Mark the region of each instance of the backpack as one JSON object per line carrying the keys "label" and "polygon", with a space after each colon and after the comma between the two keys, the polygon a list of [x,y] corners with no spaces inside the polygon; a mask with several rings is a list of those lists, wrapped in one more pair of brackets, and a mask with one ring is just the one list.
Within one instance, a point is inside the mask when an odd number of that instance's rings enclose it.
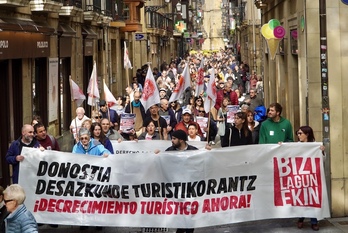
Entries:
{"label": "backpack", "polygon": [[257,107],[254,110],[254,120],[260,122],[264,121],[265,119],[266,121],[267,115],[267,111],[265,106],[261,105]]}
{"label": "backpack", "polygon": [[52,143],[52,149],[55,148],[55,142],[56,142],[54,137],[50,135],[48,135]]}

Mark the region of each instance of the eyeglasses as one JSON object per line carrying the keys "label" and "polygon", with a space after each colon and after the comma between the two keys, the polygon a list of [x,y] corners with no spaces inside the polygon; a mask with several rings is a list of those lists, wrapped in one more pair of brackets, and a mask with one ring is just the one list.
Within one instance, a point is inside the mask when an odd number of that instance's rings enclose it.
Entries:
{"label": "eyeglasses", "polygon": [[85,140],[89,140],[89,138],[87,137],[80,137],[81,142],[82,141]]}
{"label": "eyeglasses", "polygon": [[7,204],[8,202],[15,201],[13,199],[5,200],[4,198],[4,203]]}
{"label": "eyeglasses", "polygon": [[297,135],[302,135],[304,133],[300,132],[297,132]]}

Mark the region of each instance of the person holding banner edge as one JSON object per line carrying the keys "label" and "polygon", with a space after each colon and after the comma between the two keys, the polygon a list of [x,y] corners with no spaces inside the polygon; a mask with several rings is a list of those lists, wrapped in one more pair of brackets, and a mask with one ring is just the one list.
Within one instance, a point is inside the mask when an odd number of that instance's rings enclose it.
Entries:
{"label": "person holding banner edge", "polygon": [[[315,138],[314,136],[313,129],[309,126],[301,126],[296,132],[297,137],[299,142],[315,142]],[[319,230],[318,222],[317,218],[311,218],[311,226],[312,230],[317,231]],[[303,227],[304,218],[302,217],[298,219],[297,227],[300,229],[304,228]],[[325,148],[322,144],[322,146],[320,146],[320,150],[321,150],[324,156],[325,156],[324,150],[325,152]]]}
{"label": "person holding banner edge", "polygon": [[[173,132],[171,142],[172,140],[172,146],[168,147],[165,151],[180,151],[193,150],[197,150],[199,149],[195,147],[188,144],[187,143],[188,137],[185,131],[181,130],[177,130]],[[193,233],[194,231],[195,230],[191,228],[183,229],[179,229],[181,228],[177,229],[176,233]]]}

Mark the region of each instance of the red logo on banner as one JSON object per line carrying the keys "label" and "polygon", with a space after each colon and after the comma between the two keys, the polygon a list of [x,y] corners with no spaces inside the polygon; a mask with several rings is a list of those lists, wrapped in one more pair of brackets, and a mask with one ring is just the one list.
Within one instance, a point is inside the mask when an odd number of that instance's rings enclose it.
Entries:
{"label": "red logo on banner", "polygon": [[198,68],[198,77],[196,81],[197,83],[197,85],[202,85],[204,82],[204,71],[201,67],[199,70]]}
{"label": "red logo on banner", "polygon": [[150,97],[154,94],[155,88],[157,88],[151,80],[147,79],[146,78],[145,82],[142,95],[143,100],[147,101],[149,97]]}
{"label": "red logo on banner", "polygon": [[274,200],[275,206],[284,206],[288,205],[293,206],[300,206],[321,208],[322,204],[322,185],[320,167],[320,158],[310,158],[296,157],[294,158],[273,158],[274,164]]}
{"label": "red logo on banner", "polygon": [[174,88],[173,92],[179,92],[182,87],[183,87],[184,83],[184,78],[185,77],[181,76],[180,77],[177,84],[175,90]]}

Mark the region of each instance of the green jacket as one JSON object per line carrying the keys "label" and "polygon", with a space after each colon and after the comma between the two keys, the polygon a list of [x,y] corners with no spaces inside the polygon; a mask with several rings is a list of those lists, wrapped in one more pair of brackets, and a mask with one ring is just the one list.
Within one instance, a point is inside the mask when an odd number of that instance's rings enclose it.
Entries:
{"label": "green jacket", "polygon": [[262,123],[261,126],[259,137],[259,144],[274,144],[280,142],[292,142],[294,141],[293,136],[293,131],[291,123],[286,119],[282,117],[281,116],[279,122],[275,122],[271,119],[269,118]]}

